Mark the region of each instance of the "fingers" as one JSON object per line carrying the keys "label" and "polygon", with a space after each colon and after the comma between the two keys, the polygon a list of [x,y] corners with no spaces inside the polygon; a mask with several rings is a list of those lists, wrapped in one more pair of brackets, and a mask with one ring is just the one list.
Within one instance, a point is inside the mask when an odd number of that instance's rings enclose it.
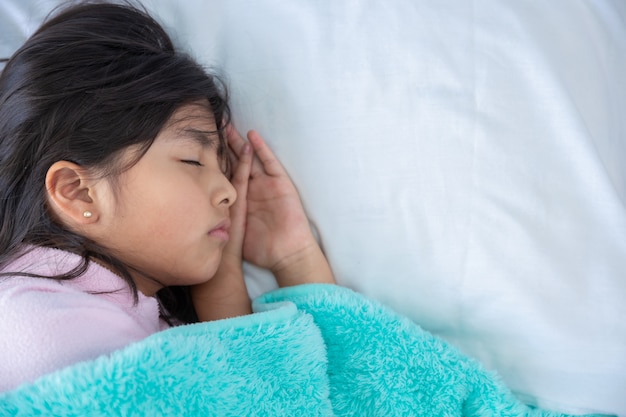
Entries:
{"label": "fingers", "polygon": [[287,175],[283,167],[258,132],[252,130],[247,133],[248,139],[254,150],[256,155],[262,166],[265,173],[271,176],[276,176]]}
{"label": "fingers", "polygon": [[[226,129],[226,137],[228,144],[232,151],[231,158],[231,163],[234,167],[236,164],[236,159],[240,158],[241,150],[244,149],[243,145],[249,143],[244,140],[235,128],[230,124]],[[259,160],[253,154],[252,164],[251,168],[250,173],[252,177],[256,177],[264,172],[263,166]]]}
{"label": "fingers", "polygon": [[235,153],[239,159],[239,153],[243,148],[243,144],[246,142],[241,136],[238,132],[233,126],[234,125],[230,124],[225,128],[226,140],[229,146]]}
{"label": "fingers", "polygon": [[[251,172],[252,178],[262,174],[277,176],[286,175],[286,171],[258,132],[252,130],[247,133],[248,140],[254,150],[256,157],[253,157]],[[241,151],[246,142],[231,124],[226,129],[226,135],[228,143],[237,158],[241,158]]]}
{"label": "fingers", "polygon": [[236,161],[233,161],[234,157],[230,160],[237,163],[231,181],[236,188],[241,187],[247,188],[248,180],[250,173],[252,162],[252,150],[250,144],[243,142],[233,153],[237,155]]}

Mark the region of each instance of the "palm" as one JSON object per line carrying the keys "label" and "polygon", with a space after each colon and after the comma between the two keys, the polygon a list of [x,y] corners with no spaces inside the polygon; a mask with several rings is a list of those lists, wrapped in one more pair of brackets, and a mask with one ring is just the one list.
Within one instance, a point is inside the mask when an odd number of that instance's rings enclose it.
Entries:
{"label": "palm", "polygon": [[264,177],[250,179],[249,186],[247,226],[243,249],[244,259],[259,266],[271,269],[275,263],[293,251],[297,251],[302,244],[308,240],[310,232],[305,214],[296,190],[287,176],[275,178]]}

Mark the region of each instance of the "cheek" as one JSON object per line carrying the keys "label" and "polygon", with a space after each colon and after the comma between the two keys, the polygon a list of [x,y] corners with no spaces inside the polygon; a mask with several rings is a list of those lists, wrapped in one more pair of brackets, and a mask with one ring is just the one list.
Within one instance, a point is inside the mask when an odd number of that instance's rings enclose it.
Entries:
{"label": "cheek", "polygon": [[134,221],[142,224],[144,229],[160,238],[167,239],[193,232],[204,226],[202,222],[205,221],[208,210],[207,203],[193,186],[180,184],[173,187],[160,187],[149,195],[145,195],[137,204],[133,211]]}
{"label": "cheek", "polygon": [[174,166],[169,170],[170,165],[164,164],[146,164],[145,168],[140,162],[135,171],[130,174],[121,186],[118,208],[118,217],[120,232],[132,240],[133,246],[146,248],[155,245],[159,246],[184,244],[187,238],[195,235],[200,231],[210,226],[210,222],[207,216],[211,212],[210,203],[207,193],[202,192],[202,186],[191,179]]}

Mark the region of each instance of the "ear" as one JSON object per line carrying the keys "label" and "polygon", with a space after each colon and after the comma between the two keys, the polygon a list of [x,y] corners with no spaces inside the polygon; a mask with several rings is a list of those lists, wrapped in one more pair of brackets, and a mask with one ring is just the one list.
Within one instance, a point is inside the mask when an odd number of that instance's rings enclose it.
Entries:
{"label": "ear", "polygon": [[51,166],[47,172],[45,183],[49,205],[54,214],[62,223],[71,228],[84,226],[98,221],[99,216],[96,203],[93,198],[93,180],[89,178],[89,172],[79,165],[66,161],[58,161]]}

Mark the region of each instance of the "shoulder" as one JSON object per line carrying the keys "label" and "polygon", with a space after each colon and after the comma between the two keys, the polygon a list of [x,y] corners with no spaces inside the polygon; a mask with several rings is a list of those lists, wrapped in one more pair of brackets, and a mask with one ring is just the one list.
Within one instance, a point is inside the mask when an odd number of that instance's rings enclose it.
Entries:
{"label": "shoulder", "polygon": [[95,358],[113,351],[149,335],[152,331],[144,326],[132,315],[128,311],[128,306],[124,306],[103,294],[90,294],[74,286],[48,279],[21,277],[17,276],[3,279],[0,283],[0,348],[0,372],[3,376],[0,386],[0,391],[13,388],[22,382],[30,381],[39,376],[78,362]]}
{"label": "shoulder", "polygon": [[35,278],[19,276],[4,278],[0,279],[0,316],[2,325],[6,326],[11,320],[15,322],[23,322],[23,328],[28,323],[35,325],[42,322],[49,324],[60,324],[55,319],[72,317],[71,326],[82,324],[89,320],[118,323],[117,319],[112,321],[109,314],[118,314],[132,318],[127,311],[131,306],[131,300],[128,296],[125,304],[119,295],[114,292],[108,295],[106,290],[100,291],[89,291],[81,281],[98,278],[87,275],[78,279],[63,281],[44,278]]}

